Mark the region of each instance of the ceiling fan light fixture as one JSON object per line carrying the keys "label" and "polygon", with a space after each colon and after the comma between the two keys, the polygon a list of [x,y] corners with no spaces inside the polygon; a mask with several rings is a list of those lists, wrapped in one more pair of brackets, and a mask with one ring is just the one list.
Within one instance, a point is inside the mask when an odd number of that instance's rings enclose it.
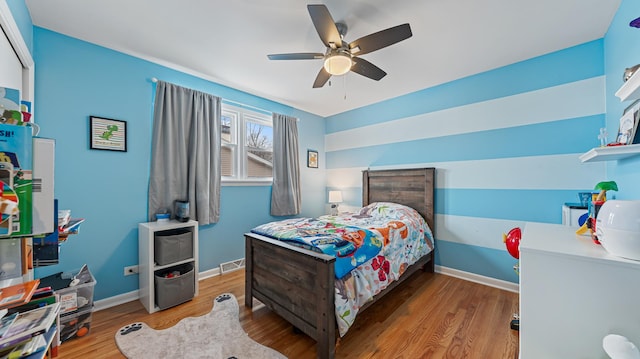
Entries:
{"label": "ceiling fan light fixture", "polygon": [[332,75],[341,75],[345,74],[349,72],[353,64],[351,57],[346,54],[338,53],[327,57],[324,62],[324,67],[326,71]]}

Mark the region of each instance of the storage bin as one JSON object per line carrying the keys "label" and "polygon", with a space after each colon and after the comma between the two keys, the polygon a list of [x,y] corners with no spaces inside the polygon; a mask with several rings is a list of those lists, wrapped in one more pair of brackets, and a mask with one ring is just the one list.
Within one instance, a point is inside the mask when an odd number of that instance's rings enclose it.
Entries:
{"label": "storage bin", "polygon": [[[195,272],[193,263],[186,263],[184,264],[157,271],[154,276],[155,282],[155,291],[156,305],[161,309],[165,309],[183,303],[192,299],[195,293]],[[167,274],[176,272],[180,274],[172,277],[165,277]]]}
{"label": "storage bin", "polygon": [[154,241],[154,260],[159,265],[165,265],[191,258],[193,257],[193,235],[191,231],[187,229],[181,228],[180,229],[176,229],[158,232],[155,234]]}
{"label": "storage bin", "polygon": [[61,326],[60,331],[60,340],[63,342],[75,338],[83,337],[89,334],[91,323],[93,310],[93,306],[92,306],[84,310],[59,317]]}
{"label": "storage bin", "polygon": [[81,280],[81,283],[61,289],[55,290],[55,293],[59,295],[61,304],[60,312],[61,316],[69,313],[82,311],[93,307],[93,300],[94,288],[96,284],[96,280],[86,266],[81,273],[74,276]]}

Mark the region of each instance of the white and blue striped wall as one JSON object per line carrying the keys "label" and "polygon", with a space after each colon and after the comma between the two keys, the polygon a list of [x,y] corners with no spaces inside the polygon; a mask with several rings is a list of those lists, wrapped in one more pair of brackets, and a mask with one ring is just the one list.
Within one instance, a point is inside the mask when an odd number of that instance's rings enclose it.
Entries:
{"label": "white and blue striped wall", "polygon": [[404,168],[428,166],[437,168],[435,237],[437,242],[436,265],[512,282],[519,280],[512,266],[518,261],[507,253],[502,240],[502,234],[529,221],[560,223],[562,203],[578,201],[578,192],[592,189],[595,184],[604,179],[605,167],[603,163],[581,164],[578,156],[598,144],[599,129],[605,126],[605,84],[602,39],[476,75],[327,118],[327,132],[325,139],[328,189],[341,189],[347,205],[361,206],[361,170],[368,168]]}
{"label": "white and blue striped wall", "polygon": [[[640,29],[629,26],[630,21],[640,16],[640,2],[631,0],[623,0],[614,18],[604,39],[605,47],[606,96],[607,116],[607,126],[609,133],[616,133],[619,126],[619,120],[625,108],[632,103],[633,99],[623,102],[615,96],[615,92],[623,85],[623,73],[625,69],[640,63]],[[627,200],[640,200],[640,156],[617,161],[611,161],[607,163],[607,171],[608,179],[616,181],[619,190],[615,195],[618,199]]]}

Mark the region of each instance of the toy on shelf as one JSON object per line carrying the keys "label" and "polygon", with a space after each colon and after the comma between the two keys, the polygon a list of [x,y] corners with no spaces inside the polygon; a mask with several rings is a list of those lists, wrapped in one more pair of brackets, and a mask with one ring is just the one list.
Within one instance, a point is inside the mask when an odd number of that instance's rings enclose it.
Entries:
{"label": "toy on shelf", "polygon": [[607,143],[607,138],[608,134],[606,128],[600,128],[598,138],[600,142],[600,147],[605,147]]}
{"label": "toy on shelf", "polygon": [[[510,255],[516,259],[519,259],[519,247],[522,235],[521,229],[518,227],[513,228],[506,234],[503,233],[503,242],[505,243],[507,250]],[[510,323],[510,328],[514,330],[519,330],[519,316],[517,313],[513,315],[513,318]],[[513,266],[514,271],[519,275],[519,262]]]}
{"label": "toy on shelf", "polygon": [[601,207],[606,202],[606,191],[619,191],[615,181],[604,181],[597,184],[594,189],[600,192],[597,194],[593,194],[591,203],[589,207],[589,217],[585,223],[576,231],[576,234],[581,235],[586,234],[588,230],[595,244],[600,244],[595,233],[596,233],[596,221],[597,215]]}
{"label": "toy on shelf", "polygon": [[503,241],[506,245],[508,251],[510,255],[519,260],[519,246],[521,238],[521,228],[517,227],[510,230],[507,234],[503,234]]}

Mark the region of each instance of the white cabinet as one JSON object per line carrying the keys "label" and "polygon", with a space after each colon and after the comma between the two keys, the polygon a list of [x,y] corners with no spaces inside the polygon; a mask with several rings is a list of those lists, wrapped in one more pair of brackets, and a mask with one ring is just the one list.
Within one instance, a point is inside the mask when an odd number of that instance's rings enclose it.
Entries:
{"label": "white cabinet", "polygon": [[[193,272],[187,278],[194,283],[188,283],[193,292],[193,296],[198,295],[198,222],[193,220],[186,222],[172,221],[139,223],[138,227],[139,233],[139,298],[146,310],[150,313],[156,312],[162,308],[158,306],[158,300],[156,290],[156,280],[155,275],[161,273],[166,272],[185,265],[189,265],[193,268]],[[163,260],[162,265],[158,264],[155,258],[156,248],[156,237],[175,230],[182,230],[191,232],[191,240],[190,247],[191,255],[181,259],[167,263]],[[169,295],[175,295],[175,293],[166,293]]]}
{"label": "white cabinet", "polygon": [[612,256],[587,236],[576,236],[574,227],[552,224],[526,223],[520,247],[520,359],[555,358],[608,358],[602,347],[602,338],[608,334],[618,334],[626,336],[633,342],[640,346],[640,311],[638,307],[640,296],[640,262]]}

